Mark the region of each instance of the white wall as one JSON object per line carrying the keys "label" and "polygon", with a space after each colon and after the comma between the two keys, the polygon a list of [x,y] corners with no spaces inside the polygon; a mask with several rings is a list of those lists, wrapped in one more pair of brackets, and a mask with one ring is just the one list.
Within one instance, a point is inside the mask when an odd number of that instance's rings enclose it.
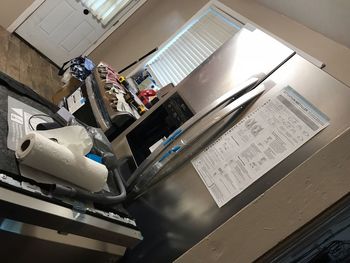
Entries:
{"label": "white wall", "polygon": [[34,2],[34,0],[1,0],[0,19],[0,26],[1,26],[6,29],[10,24],[12,24],[20,14]]}
{"label": "white wall", "polygon": [[350,48],[350,0],[292,0],[257,0],[257,1],[274,10],[285,15],[334,40]]}

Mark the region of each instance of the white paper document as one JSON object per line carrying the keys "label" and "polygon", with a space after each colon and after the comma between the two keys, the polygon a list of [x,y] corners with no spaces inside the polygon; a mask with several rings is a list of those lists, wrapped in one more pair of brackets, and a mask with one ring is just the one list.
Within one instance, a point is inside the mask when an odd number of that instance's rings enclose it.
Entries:
{"label": "white paper document", "polygon": [[86,101],[86,100],[83,96],[81,88],[79,88],[67,98],[67,103],[69,111],[73,114],[74,113],[84,105],[85,105]]}
{"label": "white paper document", "polygon": [[329,119],[321,112],[290,87],[286,87],[276,94],[264,104],[245,117],[191,161],[193,165],[219,207],[224,205],[254,182],[287,157],[315,135],[329,125]]}

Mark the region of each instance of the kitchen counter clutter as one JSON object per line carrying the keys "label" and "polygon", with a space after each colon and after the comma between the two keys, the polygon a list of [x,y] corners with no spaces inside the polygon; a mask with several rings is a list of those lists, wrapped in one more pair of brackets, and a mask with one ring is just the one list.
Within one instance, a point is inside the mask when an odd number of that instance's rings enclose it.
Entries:
{"label": "kitchen counter clutter", "polygon": [[97,70],[93,73],[96,80],[97,86],[102,98],[103,102],[110,117],[115,124],[119,126],[127,119],[127,116],[134,119],[138,119],[143,112],[144,112],[142,102],[139,101],[136,95],[131,92],[128,84],[123,77],[117,74],[114,69],[102,62],[97,66]]}
{"label": "kitchen counter clutter", "polygon": [[[81,81],[72,76],[66,79],[64,87],[53,96],[53,100],[55,104],[66,108],[75,116],[91,126],[100,127],[111,141],[136,120],[147,110],[136,94],[137,91],[132,90],[127,81],[121,76],[111,67],[105,63],[101,62],[98,65],[85,80]],[[66,78],[67,72],[62,78]]]}

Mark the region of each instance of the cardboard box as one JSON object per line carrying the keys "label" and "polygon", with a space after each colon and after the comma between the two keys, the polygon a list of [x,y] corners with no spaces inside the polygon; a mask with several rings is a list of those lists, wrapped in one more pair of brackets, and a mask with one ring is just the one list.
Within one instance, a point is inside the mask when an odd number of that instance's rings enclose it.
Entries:
{"label": "cardboard box", "polygon": [[77,80],[77,79],[73,77],[68,81],[69,82],[65,85],[58,91],[53,95],[52,100],[54,104],[58,105],[58,104],[64,97],[68,97],[70,95],[81,85],[81,81]]}

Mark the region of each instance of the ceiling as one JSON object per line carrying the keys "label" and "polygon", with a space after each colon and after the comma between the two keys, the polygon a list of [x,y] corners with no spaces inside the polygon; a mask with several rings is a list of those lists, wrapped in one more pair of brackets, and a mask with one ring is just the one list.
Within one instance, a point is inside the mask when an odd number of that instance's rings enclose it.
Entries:
{"label": "ceiling", "polygon": [[318,32],[333,40],[350,48],[350,0],[255,0],[258,2],[280,13],[285,15],[310,28],[313,30]]}

